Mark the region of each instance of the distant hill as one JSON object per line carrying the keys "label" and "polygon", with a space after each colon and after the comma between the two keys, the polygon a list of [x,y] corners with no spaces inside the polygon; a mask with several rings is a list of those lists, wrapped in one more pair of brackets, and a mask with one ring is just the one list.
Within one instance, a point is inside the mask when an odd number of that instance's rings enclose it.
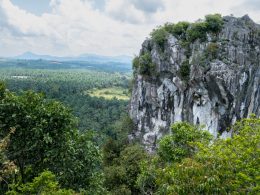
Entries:
{"label": "distant hill", "polygon": [[105,56],[94,54],[83,54],[78,56],[68,57],[61,57],[46,55],[40,55],[30,52],[26,52],[18,56],[12,57],[13,59],[30,60],[40,60],[59,61],[63,62],[66,61],[73,61],[92,62],[98,63],[111,62],[116,62],[120,63],[131,64],[132,60],[132,58],[133,57],[124,55],[118,56]]}
{"label": "distant hill", "polygon": [[33,69],[47,69],[51,70],[64,69],[83,69],[99,71],[108,72],[119,72],[123,73],[132,72],[132,66],[129,62],[123,63],[125,62],[120,62],[113,59],[109,61],[101,58],[101,59],[90,60],[86,61],[82,60],[68,59],[67,61],[62,59],[56,60],[58,59],[52,60],[55,58],[51,58],[49,57],[44,59],[35,57],[31,55],[32,56],[27,56],[19,59],[9,58],[0,58],[0,70],[1,72],[1,68],[12,68]]}

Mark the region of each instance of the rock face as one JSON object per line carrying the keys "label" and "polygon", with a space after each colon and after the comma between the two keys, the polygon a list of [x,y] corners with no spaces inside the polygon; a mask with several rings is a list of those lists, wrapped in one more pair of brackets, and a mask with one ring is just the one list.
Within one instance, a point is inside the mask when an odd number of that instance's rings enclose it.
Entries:
{"label": "rock face", "polygon": [[[169,133],[170,125],[175,122],[182,121],[186,121],[196,124],[204,125],[214,137],[221,136],[229,136],[225,130],[238,119],[248,117],[252,112],[260,117],[260,26],[255,24],[247,15],[241,18],[237,18],[229,16],[223,17],[224,24],[222,30],[218,34],[207,33],[207,41],[197,40],[190,44],[188,50],[178,39],[169,34],[162,53],[157,44],[151,39],[145,40],[140,51],[140,56],[147,52],[151,54],[152,61],[155,65],[155,73],[151,76],[143,75],[137,72],[134,77],[134,83],[130,105],[130,115],[136,125],[136,129],[131,136],[140,139],[147,149],[152,151],[156,146],[156,140],[165,134]],[[181,66],[187,61],[190,67],[188,79],[185,79],[179,74]]]}

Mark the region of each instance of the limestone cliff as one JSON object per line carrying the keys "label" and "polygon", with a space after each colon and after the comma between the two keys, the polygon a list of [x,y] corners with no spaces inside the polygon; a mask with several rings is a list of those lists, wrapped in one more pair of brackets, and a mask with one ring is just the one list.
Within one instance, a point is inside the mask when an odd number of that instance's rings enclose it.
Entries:
{"label": "limestone cliff", "polygon": [[253,22],[247,15],[241,18],[237,18],[229,16],[223,17],[223,24],[221,29],[218,33],[207,32],[205,39],[198,38],[187,45],[180,38],[168,33],[163,45],[159,45],[151,37],[143,42],[139,57],[148,54],[146,60],[150,58],[153,70],[150,74],[143,73],[137,65],[134,70],[134,83],[130,105],[130,115],[137,127],[131,136],[140,139],[151,151],[155,146],[156,140],[169,132],[169,128],[172,123],[179,121],[186,121],[196,124],[204,125],[216,138],[219,135],[227,136],[226,128],[241,118],[247,117],[252,113],[260,116],[260,26]]}

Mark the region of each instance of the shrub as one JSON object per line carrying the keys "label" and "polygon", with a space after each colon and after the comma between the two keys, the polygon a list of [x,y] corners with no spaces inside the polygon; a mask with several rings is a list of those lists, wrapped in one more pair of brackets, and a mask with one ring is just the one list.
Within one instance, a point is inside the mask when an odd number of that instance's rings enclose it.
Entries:
{"label": "shrub", "polygon": [[179,36],[183,35],[185,36],[187,30],[190,24],[191,23],[187,22],[183,21],[185,22],[180,22],[175,25],[172,30],[172,33],[173,35],[178,37]]}
{"label": "shrub", "polygon": [[152,39],[162,50],[164,47],[164,45],[167,39],[168,32],[166,31],[164,27],[160,27],[158,28],[153,30],[151,34],[150,34],[152,38]]}
{"label": "shrub", "polygon": [[207,27],[207,23],[205,22],[195,22],[197,23],[193,23],[189,29],[187,31],[187,38],[190,42],[194,42],[196,39],[200,39],[205,40],[206,38]]}
{"label": "shrub", "polygon": [[207,46],[206,51],[206,55],[209,59],[213,59],[217,58],[218,51],[219,47],[217,43],[211,43]]}
{"label": "shrub", "polygon": [[137,56],[133,59],[132,65],[133,71],[133,73],[135,76],[138,71],[140,65],[139,62],[139,57]]}
{"label": "shrub", "polygon": [[205,16],[207,26],[207,30],[213,32],[217,33],[218,32],[222,29],[223,25],[224,24],[223,19],[220,14],[212,14]]}
{"label": "shrub", "polygon": [[171,34],[177,38],[181,38],[185,39],[186,37],[186,32],[190,24],[191,23],[187,22],[183,21],[184,22],[179,22],[176,24],[170,23],[166,23],[164,26],[165,31],[169,33],[170,34]]}
{"label": "shrub", "polygon": [[190,72],[190,65],[188,60],[185,61],[181,64],[179,72],[182,79],[187,80],[188,80]]}
{"label": "shrub", "polygon": [[133,60],[132,62],[133,68],[134,71],[138,70],[139,66],[139,58],[137,55]]}
{"label": "shrub", "polygon": [[148,75],[151,76],[155,71],[155,65],[152,61],[152,59],[151,54],[147,52],[148,53],[144,53],[146,54],[140,56],[139,59],[139,68],[140,74],[144,75]]}
{"label": "shrub", "polygon": [[168,32],[168,33],[173,34],[173,31],[175,24],[171,23],[167,23],[169,22],[165,23],[163,28]]}

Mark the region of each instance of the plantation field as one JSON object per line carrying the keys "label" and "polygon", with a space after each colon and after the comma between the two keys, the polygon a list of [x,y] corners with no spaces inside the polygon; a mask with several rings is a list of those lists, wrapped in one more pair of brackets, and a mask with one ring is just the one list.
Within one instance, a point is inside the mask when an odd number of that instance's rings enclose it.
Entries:
{"label": "plantation field", "polygon": [[106,99],[106,100],[110,100],[115,99],[128,101],[130,97],[129,96],[128,90],[124,88],[120,87],[112,87],[108,88],[98,89],[93,89],[87,92],[91,97],[98,97],[98,98],[102,97]]}

